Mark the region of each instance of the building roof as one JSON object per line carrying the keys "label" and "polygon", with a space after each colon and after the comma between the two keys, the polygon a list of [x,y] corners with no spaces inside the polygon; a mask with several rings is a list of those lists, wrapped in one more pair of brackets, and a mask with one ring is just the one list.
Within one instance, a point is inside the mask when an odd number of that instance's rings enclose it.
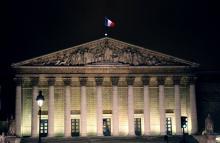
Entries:
{"label": "building roof", "polygon": [[[11,65],[18,71],[22,71],[18,69],[27,69],[34,68],[41,69],[38,71],[42,71],[42,69],[46,69],[69,68],[79,69],[83,67],[107,67],[111,66],[113,67],[117,67],[144,68],[162,68],[166,67],[166,68],[170,67],[175,68],[195,68],[199,66],[199,64],[191,62],[175,57],[148,49],[146,48],[124,42],[108,37],[105,37],[100,39],[75,46],[62,50],[41,56],[20,62]],[[21,70],[24,72],[26,70]]]}

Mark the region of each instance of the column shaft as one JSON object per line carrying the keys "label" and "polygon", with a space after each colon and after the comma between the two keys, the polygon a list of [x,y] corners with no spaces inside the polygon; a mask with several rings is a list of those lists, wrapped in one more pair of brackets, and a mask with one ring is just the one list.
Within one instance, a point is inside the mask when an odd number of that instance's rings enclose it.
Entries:
{"label": "column shaft", "polygon": [[31,127],[31,136],[33,137],[37,137],[38,135],[38,107],[37,103],[36,98],[38,94],[38,86],[34,85],[32,89],[32,112]]}
{"label": "column shaft", "polygon": [[102,116],[102,111],[103,113],[102,109],[103,111],[102,107],[103,109],[102,104],[102,86],[98,85],[96,88],[97,94],[97,109],[96,107],[97,113],[97,136],[102,136],[103,134],[103,127],[102,123],[103,125]]}
{"label": "column shaft", "polygon": [[181,105],[180,94],[180,90],[179,85],[175,84],[174,86],[174,90],[175,104],[175,113],[176,127],[176,134],[178,135],[182,135],[181,122]]}
{"label": "column shaft", "polygon": [[65,92],[64,107],[64,136],[66,137],[70,137],[71,135],[71,125],[70,110],[70,93],[71,89],[70,85],[65,85]]}
{"label": "column shaft", "polygon": [[96,79],[96,109],[97,125],[97,136],[102,136],[103,134],[103,121],[102,116],[103,112],[102,97],[102,89],[103,77],[96,77],[95,81]]}
{"label": "column shaft", "polygon": [[150,135],[150,102],[149,91],[149,87],[148,85],[144,85],[144,135]]}
{"label": "column shaft", "polygon": [[113,93],[112,97],[113,95],[112,99],[113,98],[112,108],[113,124],[113,136],[118,136],[119,134],[119,114],[118,99],[118,86],[114,85],[113,84],[113,88],[112,86]]}
{"label": "column shaft", "polygon": [[134,136],[134,104],[133,89],[133,85],[135,78],[136,77],[128,76],[126,79],[128,87],[128,135],[133,136]]}
{"label": "column shaft", "polygon": [[133,89],[133,85],[128,85],[128,127],[129,131],[128,135],[133,136],[134,134],[134,104]]}
{"label": "column shaft", "polygon": [[21,113],[22,112],[21,108],[22,110],[21,101],[22,103],[21,99],[22,101],[21,95],[22,97],[22,87],[21,85],[17,85],[16,88],[16,108],[15,112],[16,111],[15,115],[16,123],[16,134],[17,136],[21,136],[21,117],[22,119]]}
{"label": "column shaft", "polygon": [[165,135],[166,133],[166,128],[165,121],[166,119],[165,115],[165,111],[164,100],[165,100],[164,95],[164,85],[159,85],[159,105],[160,119],[160,133],[161,135]]}
{"label": "column shaft", "polygon": [[48,137],[53,137],[54,135],[54,111],[55,113],[54,106],[54,86],[52,85],[49,86],[48,105]]}
{"label": "column shaft", "polygon": [[195,90],[195,86],[192,82],[192,84],[190,84],[190,94],[189,92],[190,96],[190,111],[191,115],[190,113],[191,118],[190,116],[191,119],[189,123],[191,124],[191,134],[193,134],[197,133],[198,127],[197,119],[197,115],[196,100]]}
{"label": "column shaft", "polygon": [[86,86],[82,86],[80,87],[81,97],[81,110],[80,114],[81,118],[80,116],[81,124],[81,136],[86,136],[87,134],[87,105],[86,90]]}

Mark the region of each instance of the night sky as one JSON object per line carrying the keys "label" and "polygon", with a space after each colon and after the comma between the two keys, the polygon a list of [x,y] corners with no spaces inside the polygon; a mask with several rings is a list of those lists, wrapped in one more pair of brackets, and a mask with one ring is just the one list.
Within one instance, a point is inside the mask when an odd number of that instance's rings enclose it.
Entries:
{"label": "night sky", "polygon": [[54,0],[53,1],[39,0],[35,1],[31,0],[8,0],[1,3],[1,35],[0,60],[1,69],[0,72],[0,83],[2,87],[3,109],[2,116],[8,116],[14,112],[14,100],[15,92],[13,82],[13,73],[10,64],[45,54],[104,37],[104,17],[106,16],[115,21],[116,27],[110,30],[109,36],[113,38],[154,50],[190,61],[199,63],[201,70],[220,70],[220,52],[219,35],[220,29],[219,5],[213,1],[203,0],[150,0],[110,0],[102,0],[98,1],[94,0],[67,1],[61,0],[60,1]]}

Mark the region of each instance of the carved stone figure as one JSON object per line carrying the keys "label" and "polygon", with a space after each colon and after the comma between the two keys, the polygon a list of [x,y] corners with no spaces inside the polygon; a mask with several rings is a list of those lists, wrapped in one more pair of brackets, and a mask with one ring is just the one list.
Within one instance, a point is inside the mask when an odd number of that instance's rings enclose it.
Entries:
{"label": "carved stone figure", "polygon": [[205,120],[205,129],[202,133],[202,135],[199,140],[199,143],[216,143],[216,136],[213,131],[214,131],[214,127],[213,122],[209,113]]}
{"label": "carved stone figure", "polygon": [[112,61],[112,50],[107,47],[105,50],[104,56],[104,60],[107,61]]}
{"label": "carved stone figure", "polygon": [[134,53],[132,61],[133,63],[133,65],[138,65],[139,63],[139,61],[138,58],[139,60],[138,55],[137,53]]}
{"label": "carved stone figure", "polygon": [[80,47],[77,47],[56,53],[55,54],[47,55],[43,57],[36,58],[27,62],[25,62],[25,65],[47,66],[51,66],[55,65],[60,66],[76,66],[83,65],[104,63],[113,62],[116,64],[129,64],[133,66],[137,66],[141,65],[148,66],[153,66],[176,65],[188,65],[186,64],[181,62],[174,58],[172,58],[168,56],[163,56],[156,53],[153,53],[143,49],[134,46],[126,45],[125,43],[125,45],[119,42],[114,42],[114,40],[110,40],[106,39],[107,40],[101,40],[96,43],[93,45],[88,45]]}
{"label": "carved stone figure", "polygon": [[213,125],[213,122],[209,113],[205,120],[205,134],[212,134],[213,132],[213,127],[214,129]]}
{"label": "carved stone figure", "polygon": [[92,62],[93,61],[92,57],[93,59],[93,55],[94,54],[90,53],[87,49],[84,54],[84,64],[87,64]]}
{"label": "carved stone figure", "polygon": [[9,136],[14,136],[15,135],[15,131],[16,125],[15,124],[15,120],[11,120],[13,121],[10,121],[8,133]]}
{"label": "carved stone figure", "polygon": [[14,118],[13,120],[13,116],[11,116],[11,119],[9,121],[9,127],[7,135],[11,136],[15,136],[15,132],[16,124]]}
{"label": "carved stone figure", "polygon": [[0,143],[5,143],[5,135],[3,131],[1,136],[0,134]]}

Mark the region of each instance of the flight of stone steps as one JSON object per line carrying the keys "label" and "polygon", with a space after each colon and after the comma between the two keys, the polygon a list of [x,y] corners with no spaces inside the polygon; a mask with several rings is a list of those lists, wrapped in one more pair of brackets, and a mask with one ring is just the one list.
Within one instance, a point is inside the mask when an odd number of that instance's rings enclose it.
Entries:
{"label": "flight of stone steps", "polygon": [[[112,137],[77,137],[65,138],[61,137],[49,138],[42,138],[42,143],[166,143],[168,142],[164,141],[164,136],[156,136],[132,137],[114,137],[110,136]],[[21,143],[38,143],[38,138],[22,138],[21,141]],[[179,143],[181,139],[181,136],[170,136],[168,137],[169,143]]]}

